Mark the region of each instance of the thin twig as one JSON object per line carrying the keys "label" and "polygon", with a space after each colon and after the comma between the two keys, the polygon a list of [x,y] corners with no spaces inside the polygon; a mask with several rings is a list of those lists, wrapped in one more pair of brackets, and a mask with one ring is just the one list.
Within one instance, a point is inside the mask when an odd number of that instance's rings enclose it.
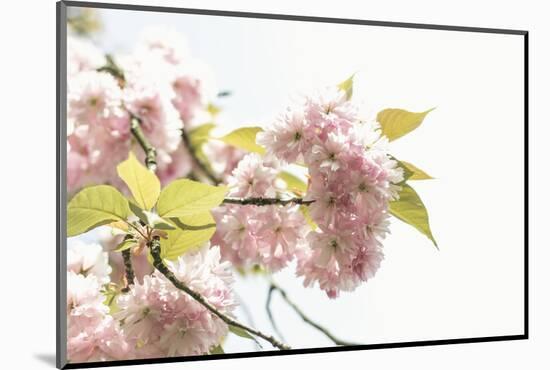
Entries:
{"label": "thin twig", "polygon": [[269,300],[269,295],[271,295],[272,291],[276,290],[280,293],[282,297],[291,308],[301,317],[303,321],[320,331],[337,345],[348,346],[359,345],[359,344],[341,340],[337,338],[327,329],[319,324],[315,322],[311,319],[292,301],[288,297],[286,292],[275,283],[271,282],[268,298]]}
{"label": "thin twig", "polygon": [[273,198],[253,197],[248,198],[225,198],[223,201],[224,204],[254,205],[257,206],[278,205],[282,205],[284,206],[290,204],[303,205],[307,205],[311,204],[315,202],[315,200],[306,200],[302,198],[293,198],[285,199]]}
{"label": "thin twig", "polygon": [[183,143],[195,165],[195,167],[199,169],[202,174],[210,180],[213,184],[217,185],[222,182],[208,167],[196,154],[196,149],[192,144],[190,139],[185,130],[186,129],[181,129],[181,135]]}
{"label": "thin twig", "polygon": [[148,244],[153,261],[153,266],[162,274],[177,288],[185,292],[228,325],[244,330],[249,333],[261,338],[265,340],[280,350],[289,350],[291,347],[279,341],[272,336],[267,334],[265,334],[258,330],[247,326],[222,313],[205,299],[201,294],[193,290],[178,279],[170,269],[166,266],[161,257],[160,237],[154,236]]}
{"label": "thin twig", "polygon": [[269,320],[273,328],[279,337],[284,341],[285,339],[278,327],[273,316],[273,314],[271,308],[271,301],[273,293],[276,289],[272,284],[269,289],[265,307],[268,315]]}

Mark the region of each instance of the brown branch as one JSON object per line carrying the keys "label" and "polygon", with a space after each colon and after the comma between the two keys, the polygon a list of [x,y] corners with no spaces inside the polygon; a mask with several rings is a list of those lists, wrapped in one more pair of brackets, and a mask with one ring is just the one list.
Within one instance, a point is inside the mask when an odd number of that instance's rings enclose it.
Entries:
{"label": "brown branch", "polygon": [[[288,297],[285,291],[276,284],[272,282],[270,286],[268,297],[268,302],[270,302],[269,298],[273,291],[276,290],[280,293],[282,297],[291,308],[301,317],[303,321],[312,326],[321,332],[337,345],[348,346],[360,345],[359,344],[341,340],[337,338],[327,329],[319,324],[315,322],[311,319],[292,301]],[[270,308],[268,308],[268,315],[270,316],[270,320],[272,320],[270,313]]]}
{"label": "brown branch", "polygon": [[244,330],[249,333],[265,340],[280,350],[290,350],[291,347],[279,341],[272,336],[265,334],[258,330],[247,326],[222,313],[205,299],[201,294],[193,290],[178,279],[170,269],[166,265],[161,258],[160,239],[158,236],[154,236],[148,244],[153,261],[153,266],[162,274],[177,288],[185,292],[202,305],[213,314],[219,318],[228,325]]}
{"label": "brown branch", "polygon": [[223,201],[224,204],[254,205],[256,206],[279,205],[285,206],[289,204],[303,205],[307,205],[311,204],[315,202],[315,200],[305,200],[302,198],[293,198],[285,199],[273,198],[253,197],[248,198],[225,198]]}
{"label": "brown branch", "polygon": [[130,290],[130,286],[133,284],[135,276],[132,264],[131,257],[131,250],[129,249],[128,249],[121,251],[123,259],[125,268],[125,286],[120,290],[125,293],[129,291]]}
{"label": "brown branch", "polygon": [[132,113],[128,112],[131,116],[131,131],[134,137],[137,141],[145,153],[146,157],[145,159],[145,163],[147,167],[150,171],[155,172],[157,167],[156,156],[156,149],[151,145],[141,129],[141,119]]}
{"label": "brown branch", "polygon": [[196,168],[198,168],[201,173],[206,177],[214,184],[217,185],[222,182],[208,167],[196,154],[196,148],[194,148],[188,135],[185,130],[186,129],[181,129],[181,134],[182,140]]}

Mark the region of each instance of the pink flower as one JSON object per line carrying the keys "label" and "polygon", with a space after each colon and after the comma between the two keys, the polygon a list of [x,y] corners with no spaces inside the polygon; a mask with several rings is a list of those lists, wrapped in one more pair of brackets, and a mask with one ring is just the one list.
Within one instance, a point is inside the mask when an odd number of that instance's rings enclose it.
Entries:
{"label": "pink flower", "polygon": [[357,116],[357,108],[349,101],[347,99],[345,92],[336,87],[328,87],[321,90],[312,96],[306,98],[305,112],[307,120],[323,128],[325,124],[337,122],[354,122]]}
{"label": "pink flower", "polygon": [[275,189],[274,184],[277,174],[276,169],[265,164],[261,156],[256,153],[249,153],[239,163],[237,167],[232,174],[228,181],[228,185],[230,189],[229,195],[235,197],[271,197],[275,196]]}
{"label": "pink flower", "polygon": [[320,289],[324,290],[329,298],[336,298],[341,290],[346,291],[351,291],[356,288],[357,284],[354,280],[350,272],[352,266],[340,266],[336,259],[331,259],[327,265],[322,267],[316,263],[322,250],[320,248],[314,249],[307,246],[303,246],[297,250],[297,276],[304,276],[304,287],[311,287],[317,282]]}
{"label": "pink flower", "polygon": [[69,78],[80,72],[96,70],[98,68],[106,64],[106,62],[103,52],[94,45],[85,39],[68,36],[67,39],[67,71]]}
{"label": "pink flower", "polygon": [[276,206],[272,206],[263,208],[258,221],[261,226],[258,232],[261,246],[260,251],[263,266],[268,267],[273,273],[287,266],[288,263],[294,259],[295,251],[299,243],[303,241],[307,230],[305,221],[297,206],[292,207],[288,206],[284,207]]}
{"label": "pink flower", "polygon": [[259,247],[258,232],[261,225],[256,218],[258,207],[252,206],[226,206],[215,209],[214,214],[217,220],[217,229],[213,240],[220,245],[222,255],[225,260],[230,261],[236,265],[243,267],[258,263],[259,259]]}
{"label": "pink flower", "polygon": [[311,135],[306,129],[307,125],[301,110],[288,110],[285,114],[280,117],[274,122],[272,126],[268,127],[265,131],[258,133],[257,138],[258,144],[265,146],[269,155],[273,155],[282,160],[290,163],[302,158],[303,154],[309,149]]}
{"label": "pink flower", "polygon": [[67,275],[67,355],[69,362],[76,362],[101,361],[129,359],[133,358],[132,346],[127,341],[117,322],[109,314],[109,308],[103,304],[105,297],[100,294],[100,283],[94,275],[83,276],[70,271]]}
{"label": "pink flower", "polygon": [[379,268],[382,261],[384,257],[382,249],[378,246],[372,244],[368,246],[364,246],[360,248],[358,253],[352,262],[352,269],[353,273],[359,281],[365,282],[369,279],[373,277]]}
{"label": "pink flower", "polygon": [[[121,310],[115,315],[119,320],[123,320],[123,328],[129,338],[140,343],[136,351],[138,358],[174,356],[205,354],[221,342],[228,332],[228,328],[226,324],[186,293],[178,289],[156,270],[151,276],[145,276],[142,283],[136,281],[129,293],[119,297],[118,304]],[[175,261],[167,261],[168,266],[178,279],[200,294],[219,311],[230,315],[236,306],[231,288],[233,281],[229,262],[220,262],[220,251],[218,247],[210,248],[208,244],[197,251],[183,255]]]}
{"label": "pink flower", "polygon": [[313,144],[310,155],[306,157],[306,164],[317,167],[322,171],[336,171],[339,169],[346,169],[347,165],[347,160],[349,157],[349,144],[348,140],[345,136],[334,133],[329,133],[325,141],[323,142],[318,141]]}
{"label": "pink flower", "polygon": [[335,260],[340,270],[350,265],[353,256],[357,250],[357,246],[354,241],[349,232],[347,234],[334,230],[326,229],[320,232],[310,232],[307,237],[310,247],[320,252],[314,253],[316,266],[326,267]]}
{"label": "pink flower", "polygon": [[69,79],[68,84],[68,119],[73,121],[75,126],[82,125],[101,125],[109,118],[122,116],[121,107],[120,108],[122,93],[117,81],[109,74],[101,72],[90,71],[86,71],[78,74]]}
{"label": "pink flower", "polygon": [[181,130],[183,126],[178,113],[172,105],[171,101],[172,93],[158,83],[141,78],[129,82],[124,90],[124,99],[127,109],[141,119],[141,127],[153,146],[158,150],[168,154],[176,150],[181,140]]}
{"label": "pink flower", "polygon": [[204,117],[208,107],[208,103],[211,101],[215,94],[215,89],[210,71],[203,65],[193,61],[175,69],[171,84],[175,95],[171,101],[180,114],[180,117],[186,125],[203,123],[209,121],[197,122],[195,121]]}
{"label": "pink flower", "polygon": [[211,140],[203,144],[202,149],[205,155],[209,160],[212,170],[226,182],[240,162],[247,153],[235,147],[215,140]]}
{"label": "pink flower", "polygon": [[111,268],[108,259],[108,255],[99,244],[87,243],[77,240],[70,240],[67,252],[67,270],[77,274],[81,274],[85,276],[89,275],[93,275],[97,278],[99,283],[104,284],[108,283],[110,280],[109,275],[111,272]]}

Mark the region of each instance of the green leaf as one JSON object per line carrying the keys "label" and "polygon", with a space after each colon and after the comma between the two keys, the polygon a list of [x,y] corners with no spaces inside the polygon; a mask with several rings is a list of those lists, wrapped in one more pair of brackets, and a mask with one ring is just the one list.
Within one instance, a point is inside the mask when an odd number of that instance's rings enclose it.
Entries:
{"label": "green leaf", "polygon": [[128,240],[123,240],[122,242],[118,244],[114,251],[119,252],[121,252],[128,249],[137,244],[137,241],[132,239],[126,239]]}
{"label": "green leaf", "polygon": [[73,236],[78,235],[100,226],[118,221],[125,221],[130,214],[130,211],[127,200],[118,190],[111,186],[105,185],[100,185],[83,189],[72,198],[67,207],[67,236]]}
{"label": "green leaf", "polygon": [[424,180],[433,179],[433,177],[432,177],[422,170],[410,163],[405,161],[400,161],[400,163],[405,167],[403,168],[407,170],[412,174],[407,178],[410,180]]}
{"label": "green leaf", "polygon": [[229,331],[238,336],[244,338],[252,340],[261,347],[261,345],[255,337],[250,334],[245,330],[238,327],[232,326],[234,325],[229,325]]}
{"label": "green leaf", "polygon": [[130,209],[132,213],[140,219],[143,223],[148,224],[149,224],[147,216],[145,213],[146,212],[134,203],[132,201],[128,201],[128,204]]}
{"label": "green leaf", "polygon": [[349,77],[349,78],[337,85],[338,87],[346,93],[347,100],[351,99],[351,98],[353,94],[353,79],[355,75],[355,72],[354,74]]}
{"label": "green leaf", "polygon": [[197,150],[210,138],[210,132],[217,126],[213,123],[206,123],[195,128],[189,132],[189,139],[192,147]]}
{"label": "green leaf", "polygon": [[157,207],[158,214],[164,218],[170,218],[187,216],[207,211],[221,204],[228,190],[226,186],[213,186],[186,179],[182,179],[174,181],[163,189],[158,200]]}
{"label": "green leaf", "polygon": [[393,160],[397,162],[398,166],[398,167],[403,169],[403,180],[397,185],[401,185],[405,183],[413,174],[413,173],[404,163],[393,156],[391,155],[388,156]]}
{"label": "green leaf", "polygon": [[279,173],[278,177],[284,181],[287,185],[288,190],[292,191],[296,193],[300,193],[302,194],[306,192],[307,190],[307,184],[302,180],[296,176],[286,171],[283,171]]}
{"label": "green leaf", "polygon": [[211,103],[207,105],[207,111],[214,117],[218,115],[221,111],[221,109],[220,107],[215,105]]}
{"label": "green leaf", "polygon": [[415,113],[400,109],[385,109],[379,112],[377,116],[377,121],[381,124],[382,133],[391,141],[403,136],[417,128],[423,121],[427,114],[436,108],[431,109],[420,113]]}
{"label": "green leaf", "polygon": [[209,354],[213,355],[214,354],[224,354],[224,351],[222,346],[221,345],[217,345],[210,350]]}
{"label": "green leaf", "polygon": [[206,211],[195,215],[169,219],[178,227],[175,230],[166,230],[166,239],[161,239],[161,243],[162,257],[168,259],[172,260],[202,245],[212,237],[216,229],[216,224],[210,212]]}
{"label": "green leaf", "polygon": [[399,194],[400,198],[401,199],[390,202],[390,213],[397,218],[415,228],[430,239],[437,248],[437,243],[434,238],[430,229],[428,213],[421,199],[414,189],[407,184],[401,184],[402,189]]}
{"label": "green leaf", "polygon": [[165,219],[164,219],[154,212],[147,211],[143,210],[133,203],[134,202],[129,201],[129,206],[131,210],[142,222],[151,227],[156,229],[163,230],[172,230],[177,228]]}
{"label": "green leaf", "polygon": [[156,175],[150,171],[136,159],[135,155],[130,151],[128,159],[120,163],[117,167],[117,171],[119,176],[126,184],[130,190],[136,202],[142,209],[149,210],[153,208],[159,196],[161,187],[160,182]]}
{"label": "green leaf", "polygon": [[257,133],[263,130],[259,127],[244,127],[233,131],[230,133],[218,139],[227,144],[249,152],[255,152],[263,155],[265,153],[265,149],[256,143],[256,137]]}

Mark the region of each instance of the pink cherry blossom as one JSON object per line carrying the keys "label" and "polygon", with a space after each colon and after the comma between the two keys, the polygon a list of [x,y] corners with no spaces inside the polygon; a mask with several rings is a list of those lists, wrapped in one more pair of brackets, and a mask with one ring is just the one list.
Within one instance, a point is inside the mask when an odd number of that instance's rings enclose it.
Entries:
{"label": "pink cherry blossom", "polygon": [[230,189],[229,195],[235,197],[271,197],[275,196],[275,181],[277,174],[276,169],[267,165],[259,154],[255,153],[250,153],[245,156],[234,170],[228,181],[228,185]]}
{"label": "pink cherry blossom", "polygon": [[257,141],[260,145],[264,145],[267,149],[269,154],[289,163],[295,162],[298,160],[303,160],[302,156],[307,150],[310,144],[310,134],[306,129],[307,125],[301,110],[288,110],[285,114],[280,117],[269,127],[264,131],[257,134]]}
{"label": "pink cherry blossom", "polygon": [[109,314],[109,308],[102,302],[106,299],[100,292],[100,283],[94,275],[84,276],[71,271],[67,275],[67,357],[70,362],[85,362],[129,359],[133,358],[132,347],[127,341],[117,322]]}
{"label": "pink cherry blossom", "polygon": [[109,276],[112,270],[109,264],[108,255],[103,249],[101,245],[93,243],[88,243],[78,240],[70,240],[67,252],[67,270],[86,276],[89,275],[93,275],[97,278],[99,283],[104,284],[108,283],[110,280]]}
{"label": "pink cherry blossom", "polygon": [[288,263],[294,259],[296,249],[299,243],[303,242],[307,228],[305,220],[299,211],[297,206],[287,206],[283,207],[275,206],[270,206],[263,209],[259,218],[260,227],[257,234],[260,241],[260,253],[262,265],[268,268],[270,271],[275,272],[287,266]]}
{"label": "pink cherry blossom", "polygon": [[[145,276],[142,283],[136,280],[129,293],[118,298],[120,310],[116,315],[117,319],[123,320],[123,329],[129,338],[140,343],[135,353],[139,358],[156,357],[160,354],[164,357],[173,356],[206,354],[222,340],[228,333],[227,325],[186,293],[179,290],[156,270],[151,276]],[[167,261],[167,266],[179,280],[200,294],[219,311],[230,315],[236,306],[231,288],[233,280],[229,262],[220,262],[220,251],[218,247],[211,247],[207,244],[197,251],[185,254],[174,261]]]}
{"label": "pink cherry blossom", "polygon": [[214,211],[214,215],[217,221],[217,229],[212,242],[219,244],[222,256],[225,260],[230,261],[237,266],[244,267],[259,263],[260,257],[259,251],[260,245],[258,234],[261,225],[257,217],[258,207],[252,206],[226,206],[218,208]]}
{"label": "pink cherry blossom", "polygon": [[80,72],[96,70],[98,68],[105,65],[106,61],[105,57],[101,50],[87,40],[68,35],[67,40],[67,70],[68,76],[72,77],[73,76]]}

